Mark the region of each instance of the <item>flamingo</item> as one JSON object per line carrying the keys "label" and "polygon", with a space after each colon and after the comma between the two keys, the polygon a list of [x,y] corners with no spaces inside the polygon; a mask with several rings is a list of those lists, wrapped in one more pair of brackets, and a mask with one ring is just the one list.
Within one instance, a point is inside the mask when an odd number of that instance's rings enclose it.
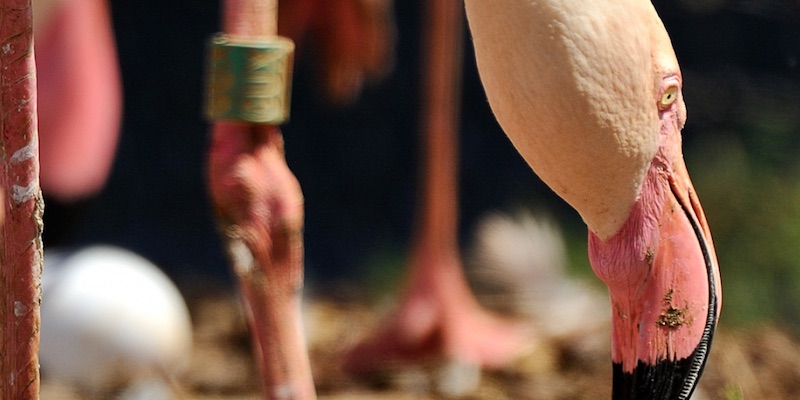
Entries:
{"label": "flamingo", "polygon": [[498,122],[528,164],[554,191],[578,211],[588,227],[589,258],[594,272],[609,288],[612,310],[613,399],[689,399],[704,368],[721,307],[720,277],[710,231],[683,160],[680,133],[686,118],[681,72],[668,35],[650,0],[600,0],[591,2],[564,0],[505,0],[501,1],[465,0],[481,80]]}

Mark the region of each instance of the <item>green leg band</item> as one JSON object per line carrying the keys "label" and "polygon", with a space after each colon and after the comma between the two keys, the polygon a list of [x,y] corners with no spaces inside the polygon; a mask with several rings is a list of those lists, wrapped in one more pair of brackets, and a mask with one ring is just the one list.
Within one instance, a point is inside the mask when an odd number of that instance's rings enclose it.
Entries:
{"label": "green leg band", "polygon": [[294,48],[293,42],[287,38],[278,37],[249,41],[239,40],[235,41],[221,34],[213,37],[210,42],[207,76],[206,115],[210,120],[229,120],[263,124],[279,125],[287,121],[289,117],[291,88],[291,77]]}

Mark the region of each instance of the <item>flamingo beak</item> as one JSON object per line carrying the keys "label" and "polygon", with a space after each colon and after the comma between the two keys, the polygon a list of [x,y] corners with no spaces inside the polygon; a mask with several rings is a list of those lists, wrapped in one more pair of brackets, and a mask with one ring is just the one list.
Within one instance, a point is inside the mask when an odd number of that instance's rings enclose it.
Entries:
{"label": "flamingo beak", "polygon": [[668,202],[659,221],[659,244],[657,252],[652,255],[652,281],[645,283],[649,288],[642,312],[642,319],[645,325],[640,332],[640,342],[640,354],[651,355],[644,360],[640,358],[632,371],[626,371],[621,363],[614,363],[613,399],[689,399],[704,368],[718,318],[721,295],[716,257],[707,222],[682,161],[669,180]]}
{"label": "flamingo beak", "polygon": [[715,252],[706,220],[679,150],[671,163],[665,157],[655,159],[643,186],[642,196],[621,232],[604,242],[590,233],[590,255],[595,272],[609,287],[613,310],[613,381],[612,398],[616,400],[649,399],[655,400],[689,399],[705,366],[721,304],[721,288]]}

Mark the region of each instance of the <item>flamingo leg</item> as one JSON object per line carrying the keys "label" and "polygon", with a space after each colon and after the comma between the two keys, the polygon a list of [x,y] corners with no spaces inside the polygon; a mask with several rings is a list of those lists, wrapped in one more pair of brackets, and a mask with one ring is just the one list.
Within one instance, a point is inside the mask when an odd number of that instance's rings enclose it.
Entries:
{"label": "flamingo leg", "polygon": [[530,340],[520,325],[492,315],[480,306],[469,287],[464,274],[457,243],[458,216],[457,163],[457,118],[460,71],[461,38],[463,23],[462,10],[458,1],[430,2],[424,77],[425,97],[423,105],[425,152],[423,156],[424,185],[410,265],[398,309],[380,329],[349,352],[345,367],[353,373],[366,373],[387,364],[440,356],[459,362],[494,368],[503,366],[519,354]]}
{"label": "flamingo leg", "polygon": [[[208,167],[209,188],[226,248],[241,292],[265,399],[312,400],[316,398],[302,325],[301,309],[303,277],[303,198],[299,184],[285,162],[282,134],[278,127],[268,123],[256,124],[247,121],[219,120],[214,124]],[[264,40],[276,34],[277,1],[227,0],[225,4],[224,32],[228,38],[252,41]],[[260,66],[263,58],[247,59],[247,66]]]}
{"label": "flamingo leg", "polygon": [[251,127],[245,124],[218,123],[213,132],[209,166],[209,181],[221,231],[244,302],[245,310],[253,341],[254,351],[260,370],[266,398],[283,398],[289,392],[292,399],[314,399],[315,395],[301,320],[301,291],[303,284],[302,241],[303,199],[298,182],[287,166],[284,158],[282,135],[276,126]]}

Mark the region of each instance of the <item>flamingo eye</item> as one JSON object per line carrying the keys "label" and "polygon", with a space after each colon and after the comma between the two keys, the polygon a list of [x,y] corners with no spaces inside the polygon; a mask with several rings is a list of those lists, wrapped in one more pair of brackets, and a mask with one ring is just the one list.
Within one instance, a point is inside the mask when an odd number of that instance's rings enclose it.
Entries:
{"label": "flamingo eye", "polygon": [[668,87],[663,93],[660,99],[659,103],[659,107],[661,110],[665,110],[675,102],[678,96],[678,88],[676,85],[672,85]]}

